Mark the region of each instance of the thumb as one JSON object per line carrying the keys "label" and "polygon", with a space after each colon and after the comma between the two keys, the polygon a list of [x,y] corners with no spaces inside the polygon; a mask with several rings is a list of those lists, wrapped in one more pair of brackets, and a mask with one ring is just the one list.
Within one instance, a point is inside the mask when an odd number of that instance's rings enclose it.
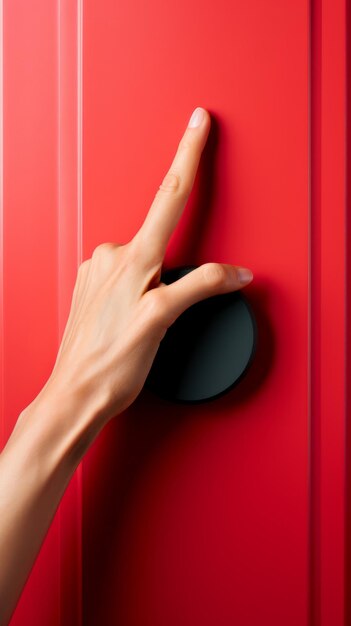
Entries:
{"label": "thumb", "polygon": [[254,278],[251,270],[238,266],[211,262],[202,265],[189,272],[184,276],[176,281],[162,288],[162,300],[168,315],[173,321],[190,306],[206,298],[216,295],[238,290],[250,282]]}

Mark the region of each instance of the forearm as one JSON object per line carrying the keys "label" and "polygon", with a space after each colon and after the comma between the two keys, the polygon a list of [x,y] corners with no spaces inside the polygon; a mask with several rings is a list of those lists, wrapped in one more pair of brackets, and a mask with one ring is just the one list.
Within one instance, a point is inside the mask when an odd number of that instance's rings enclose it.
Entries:
{"label": "forearm", "polygon": [[79,462],[105,423],[103,416],[98,415],[104,399],[86,397],[83,401],[84,389],[77,393],[62,392],[49,386],[22,412],[10,437],[0,456],[0,626],[8,623],[62,496]]}

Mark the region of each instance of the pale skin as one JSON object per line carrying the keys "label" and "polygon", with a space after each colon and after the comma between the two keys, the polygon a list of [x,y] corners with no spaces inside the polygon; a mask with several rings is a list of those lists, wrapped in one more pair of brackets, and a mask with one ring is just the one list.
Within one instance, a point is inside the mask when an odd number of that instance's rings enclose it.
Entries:
{"label": "pale skin", "polygon": [[239,289],[252,280],[252,273],[241,266],[211,262],[205,263],[169,286],[160,282],[162,264],[167,244],[181,216],[192,188],[203,149],[209,133],[211,121],[208,111],[198,106],[198,125],[186,128],[169,169],[158,189],[141,228],[127,244],[104,243],[97,246],[92,255],[79,266],[69,315],[54,367],[48,380],[36,398],[22,411],[0,456],[0,626],[8,624],[61,498],[78,464],[105,424],[131,405],[142,389],[161,341],[170,325],[190,306],[205,298]]}

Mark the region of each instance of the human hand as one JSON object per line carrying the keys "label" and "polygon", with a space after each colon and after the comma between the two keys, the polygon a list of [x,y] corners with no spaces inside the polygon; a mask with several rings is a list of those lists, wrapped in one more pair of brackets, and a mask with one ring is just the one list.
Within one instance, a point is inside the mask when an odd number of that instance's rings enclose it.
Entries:
{"label": "human hand", "polygon": [[86,398],[99,396],[103,417],[106,421],[129,406],[141,391],[161,341],[169,327],[185,309],[204,298],[239,289],[253,279],[250,270],[227,264],[205,263],[169,286],[159,282],[166,245],[180,218],[192,188],[201,155],[210,130],[210,115],[205,109],[197,108],[202,115],[198,126],[187,126],[169,170],[157,192],[143,224],[132,240],[125,244],[103,243],[96,247],[91,257],[80,265],[74,289],[70,312],[54,368],[47,385],[57,390],[69,387]]}
{"label": "human hand", "polygon": [[[111,417],[127,408],[141,391],[161,341],[168,328],[185,309],[206,297],[239,289],[244,283],[240,282],[240,268],[227,264],[205,263],[169,286],[160,282],[163,259],[167,243],[180,218],[193,185],[198,165],[210,129],[210,115],[202,108],[203,116],[198,126],[191,126],[186,129],[170,168],[158,190],[143,224],[131,241],[125,244],[104,243],[96,247],[91,257],[80,265],[74,289],[70,312],[54,367],[47,382],[33,402],[22,411],[0,457],[0,624],[7,624],[62,496],[75,469],[101,429]],[[249,271],[248,282],[253,278]]]}

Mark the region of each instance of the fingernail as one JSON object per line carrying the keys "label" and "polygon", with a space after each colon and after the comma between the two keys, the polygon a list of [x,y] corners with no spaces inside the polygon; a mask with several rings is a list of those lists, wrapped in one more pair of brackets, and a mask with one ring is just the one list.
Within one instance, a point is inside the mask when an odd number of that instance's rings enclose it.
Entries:
{"label": "fingernail", "polygon": [[252,280],[253,278],[253,274],[251,270],[246,268],[240,267],[241,268],[237,268],[237,275],[239,279],[239,280],[242,284],[246,284]]}
{"label": "fingernail", "polygon": [[189,127],[198,127],[201,123],[204,118],[204,111],[201,107],[197,107],[193,112],[189,121],[188,126]]}

